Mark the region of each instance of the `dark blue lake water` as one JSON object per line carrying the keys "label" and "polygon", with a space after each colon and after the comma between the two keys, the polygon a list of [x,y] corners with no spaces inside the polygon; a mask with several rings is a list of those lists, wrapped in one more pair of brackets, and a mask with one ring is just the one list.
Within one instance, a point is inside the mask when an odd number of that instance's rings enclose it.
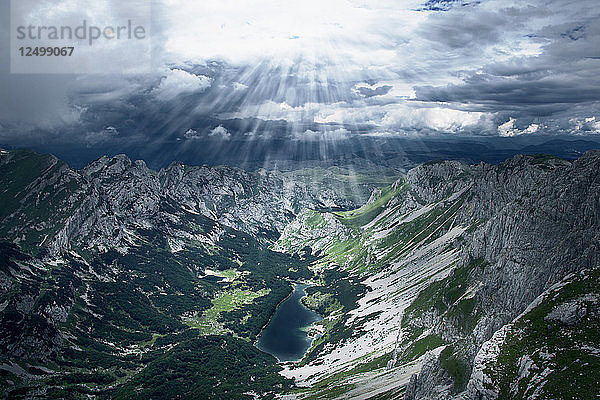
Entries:
{"label": "dark blue lake water", "polygon": [[312,339],[308,337],[306,328],[314,322],[321,320],[320,316],[304,307],[299,299],[306,295],[305,289],[307,285],[298,284],[294,286],[294,291],[284,302],[280,304],[270,322],[260,335],[256,344],[256,347],[265,352],[273,355],[281,361],[296,361],[301,359],[310,346]]}

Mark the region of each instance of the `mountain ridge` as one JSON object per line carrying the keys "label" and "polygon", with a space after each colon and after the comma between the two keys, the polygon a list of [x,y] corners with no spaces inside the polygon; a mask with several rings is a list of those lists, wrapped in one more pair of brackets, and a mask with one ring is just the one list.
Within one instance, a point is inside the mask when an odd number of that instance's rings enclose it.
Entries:
{"label": "mountain ridge", "polygon": [[[401,189],[385,199],[385,206],[372,215],[373,207],[366,207],[354,213],[304,214],[289,226],[278,243],[279,249],[293,252],[305,246],[314,246],[331,263],[363,275],[371,292],[356,313],[364,318],[370,316],[378,323],[354,325],[352,330],[378,331],[368,342],[361,345],[365,335],[351,336],[346,345],[332,345],[340,350],[314,354],[311,359],[315,366],[323,359],[335,362],[334,352],[356,352],[353,358],[377,359],[378,355],[394,362],[399,370],[420,355],[423,371],[412,378],[405,397],[409,399],[448,398],[463,392],[470,373],[472,361],[481,345],[498,329],[512,320],[551,284],[556,283],[568,274],[598,265],[599,244],[598,236],[600,152],[592,151],[573,162],[549,156],[518,156],[498,165],[479,164],[470,166],[457,162],[443,162],[420,166],[408,172]],[[311,372],[309,366],[290,370],[289,374],[318,387],[319,378]],[[357,387],[374,383],[349,374],[353,379],[342,377],[341,382],[353,381]],[[346,326],[357,319],[352,317],[339,321],[338,326]],[[400,374],[398,388],[406,383],[407,374]],[[347,368],[341,365],[332,369],[332,375]],[[390,324],[401,330],[379,328]],[[382,341],[382,345],[372,346],[377,341]],[[365,362],[356,361],[357,368]],[[370,303],[378,299],[382,304]]]}
{"label": "mountain ridge", "polygon": [[[1,223],[3,240],[2,255],[0,313],[4,327],[2,385],[32,396],[65,397],[65,387],[76,388],[76,393],[98,397],[107,386],[110,397],[123,398],[138,390],[147,398],[163,393],[214,398],[251,398],[247,391],[268,399],[291,389],[290,398],[317,398],[496,399],[517,384],[516,397],[554,398],[567,394],[562,384],[545,384],[572,379],[569,373],[558,373],[555,365],[566,362],[551,333],[573,332],[570,350],[583,346],[579,357],[596,364],[598,299],[595,287],[600,250],[600,151],[590,151],[574,162],[547,155],[520,155],[497,165],[441,161],[426,163],[399,176],[335,169],[282,173],[263,170],[250,172],[228,167],[190,167],[178,163],[159,171],[148,170],[143,161],[132,161],[124,156],[100,158],[77,172],[53,157],[6,151],[0,155],[0,175],[5,186]],[[300,364],[278,364],[248,345],[290,290],[289,281],[311,282],[304,303],[325,318],[314,327],[320,333]],[[245,357],[260,360],[261,378],[225,387],[202,385],[201,378],[220,376],[218,382],[232,382],[229,375],[191,366],[184,355],[196,345],[221,360],[215,345],[235,347],[241,358],[228,361],[243,369]],[[541,328],[521,318],[528,308],[550,324],[543,341],[518,342],[515,331],[530,337]],[[558,284],[557,298],[550,308],[534,302]],[[593,380],[577,380],[573,393],[593,393]],[[102,375],[84,368],[90,355],[109,372]],[[193,388],[178,384],[177,368],[184,368]],[[539,358],[539,348],[554,346],[555,358]],[[163,376],[162,384],[149,382],[149,370]],[[227,278],[216,283],[206,278],[214,275]],[[18,361],[30,351],[30,361]]]}

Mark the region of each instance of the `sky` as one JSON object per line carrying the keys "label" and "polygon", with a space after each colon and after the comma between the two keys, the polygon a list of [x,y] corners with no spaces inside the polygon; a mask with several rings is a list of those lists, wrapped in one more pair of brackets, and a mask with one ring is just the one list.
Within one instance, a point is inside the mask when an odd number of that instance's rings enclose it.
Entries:
{"label": "sky", "polygon": [[[121,146],[197,146],[201,143],[278,138],[294,142],[341,142],[357,138],[478,136],[483,137],[530,137],[550,135],[588,137],[600,135],[600,11],[597,0],[564,1],[448,0],[307,0],[298,3],[269,0],[158,0],[151,3],[151,19],[146,26],[151,40],[151,63],[127,41],[95,44],[92,50],[94,63],[103,66],[97,74],[10,74],[10,59],[16,55],[10,48],[11,22],[10,1],[1,0],[0,141],[3,145],[77,144],[86,149]],[[38,0],[12,14],[36,22],[52,17],[73,23],[83,18],[98,24],[122,21],[136,15],[149,2],[101,0],[91,3],[80,0]]]}

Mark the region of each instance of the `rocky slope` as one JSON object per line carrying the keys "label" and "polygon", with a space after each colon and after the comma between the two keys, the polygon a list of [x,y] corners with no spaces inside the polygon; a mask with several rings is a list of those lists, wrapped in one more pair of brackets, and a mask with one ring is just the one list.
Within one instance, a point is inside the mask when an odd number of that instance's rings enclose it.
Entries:
{"label": "rocky slope", "polygon": [[277,373],[276,359],[255,349],[251,343],[291,288],[289,282],[308,278],[312,275],[306,266],[310,260],[273,252],[266,248],[302,208],[345,208],[367,199],[379,177],[352,175],[360,181],[352,191],[336,189],[348,185],[341,169],[322,170],[320,180],[330,180],[330,187],[324,187],[317,181],[295,179],[295,175],[309,171],[286,174],[265,171],[249,172],[227,167],[210,168],[173,165],[162,171],[151,171],[140,161],[133,162],[123,156],[104,157],[76,172],[54,157],[25,151],[1,152],[0,159],[0,388],[1,396],[33,398],[148,398],[165,397],[252,398],[253,394],[268,398],[291,384]]}
{"label": "rocky slope", "polygon": [[[103,157],[77,172],[53,156],[36,154],[28,151],[2,152],[0,156],[2,181],[6,188],[2,195],[2,237],[20,244],[27,249],[42,246],[53,254],[79,246],[87,248],[119,248],[124,252],[131,243],[131,231],[140,228],[162,227],[168,222],[173,223],[185,213],[202,215],[217,222],[221,225],[247,232],[262,240],[275,236],[304,208],[351,208],[366,201],[373,188],[390,178],[384,177],[367,182],[356,182],[352,191],[338,190],[349,186],[346,177],[340,178],[339,171],[331,169],[322,172],[330,178],[322,184],[313,180],[301,180],[293,178],[300,172],[286,174],[262,170],[250,172],[228,167],[193,167],[176,164],[158,172],[148,169],[143,161],[132,161],[121,154],[113,158]],[[219,236],[216,230],[206,240]]]}
{"label": "rocky slope", "polygon": [[[598,271],[600,252],[600,152],[589,152],[574,162],[547,156],[518,156],[498,165],[431,162],[413,169],[401,178],[334,168],[283,173],[263,170],[249,172],[227,167],[192,167],[176,164],[157,172],[121,156],[99,159],[78,172],[51,156],[20,151],[0,153],[0,245],[0,374],[1,393],[15,397],[96,398],[166,397],[211,398],[399,398],[412,399],[593,398],[598,396]],[[289,281],[311,281],[304,303],[326,317],[312,329],[319,333],[302,362],[282,366],[250,344],[290,289]]]}
{"label": "rocky slope", "polygon": [[[292,253],[308,245],[324,258],[314,267],[322,271],[333,266],[348,271],[366,288],[349,307],[336,308],[323,323],[323,337],[317,340],[301,366],[290,366],[284,373],[308,387],[307,392],[296,397],[327,396],[334,398],[395,398],[406,389],[405,399],[445,399],[455,396],[472,399],[525,398],[535,392],[539,398],[558,398],[543,389],[547,381],[541,376],[529,381],[524,371],[508,379],[527,381],[529,386],[513,390],[511,397],[501,390],[483,390],[489,379],[482,376],[481,358],[488,360],[490,343],[508,323],[519,324],[518,316],[528,308],[537,297],[569,275],[597,267],[600,261],[600,152],[589,152],[578,160],[570,162],[547,156],[518,156],[499,165],[482,164],[470,166],[455,162],[434,162],[413,169],[401,180],[381,192],[378,199],[356,211],[332,213],[307,211],[287,227],[274,248]],[[586,326],[585,357],[597,362],[600,337]],[[572,398],[598,392],[591,385],[599,379],[595,377],[570,389]],[[583,295],[586,315],[596,315],[594,297],[589,288]],[[532,350],[514,345],[510,354],[525,358]],[[326,278],[314,294],[320,299],[328,291]],[[578,368],[567,367],[566,376],[578,374]],[[512,373],[517,366],[510,364],[504,367]]]}
{"label": "rocky slope", "polygon": [[598,397],[599,376],[597,372],[600,367],[598,340],[598,331],[600,320],[600,290],[598,286],[600,270],[596,268],[572,274],[542,293],[522,314],[496,332],[489,341],[485,342],[474,359],[472,375],[462,399],[484,398],[519,398],[528,399],[551,398],[569,399]]}

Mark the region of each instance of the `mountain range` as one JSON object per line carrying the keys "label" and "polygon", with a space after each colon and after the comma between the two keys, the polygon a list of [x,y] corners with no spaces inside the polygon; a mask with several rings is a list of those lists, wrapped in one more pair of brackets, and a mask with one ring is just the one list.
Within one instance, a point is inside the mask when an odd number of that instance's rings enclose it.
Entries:
{"label": "mountain range", "polygon": [[[574,161],[546,155],[518,155],[498,164],[431,161],[408,170],[372,165],[362,167],[320,166],[286,171],[172,164],[157,171],[124,156],[102,157],[77,171],[53,156],[25,150],[0,151],[0,393],[9,398],[193,398],[230,399],[275,398],[298,399],[579,399],[600,397],[599,275],[600,237],[600,151],[589,151]],[[303,304],[324,317],[312,327],[313,343],[301,361],[282,363],[252,345],[281,302],[290,294],[294,282],[309,283]]]}

